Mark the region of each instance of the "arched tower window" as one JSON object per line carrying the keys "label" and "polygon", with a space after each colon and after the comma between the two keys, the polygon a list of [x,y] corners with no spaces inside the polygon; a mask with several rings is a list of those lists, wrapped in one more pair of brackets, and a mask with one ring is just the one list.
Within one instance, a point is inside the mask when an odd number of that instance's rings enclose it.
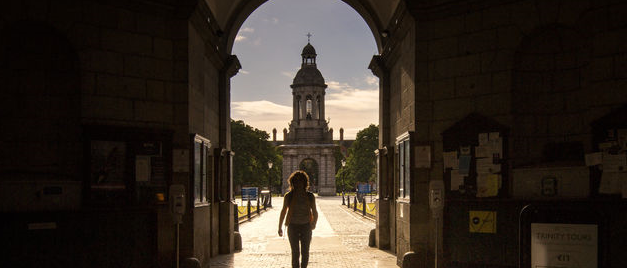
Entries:
{"label": "arched tower window", "polygon": [[312,105],[312,101],[310,96],[308,96],[307,99],[306,105],[306,109],[307,119],[312,119],[312,110],[313,106]]}

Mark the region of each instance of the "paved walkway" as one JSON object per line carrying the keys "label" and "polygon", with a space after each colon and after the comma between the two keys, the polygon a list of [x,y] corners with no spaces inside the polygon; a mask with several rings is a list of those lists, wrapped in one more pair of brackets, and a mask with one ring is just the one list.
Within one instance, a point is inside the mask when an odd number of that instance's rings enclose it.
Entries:
{"label": "paved walkway", "polygon": [[[317,227],[313,232],[313,237],[311,245],[309,268],[336,268],[340,267],[355,268],[397,268],[395,256],[388,252],[368,247],[368,235],[371,229],[375,228],[375,221],[365,219],[341,206],[341,197],[317,197],[319,216]],[[289,243],[285,234],[282,238],[277,235],[278,220],[283,199],[275,197],[273,201],[274,207],[260,216],[240,225],[240,231],[242,238],[243,249],[239,253],[218,256],[212,259],[209,267],[228,268],[291,268],[291,255]]]}

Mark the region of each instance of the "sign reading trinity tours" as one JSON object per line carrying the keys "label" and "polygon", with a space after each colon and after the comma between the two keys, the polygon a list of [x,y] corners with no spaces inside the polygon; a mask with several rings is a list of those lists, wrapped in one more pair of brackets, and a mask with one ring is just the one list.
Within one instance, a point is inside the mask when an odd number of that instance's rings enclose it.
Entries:
{"label": "sign reading trinity tours", "polygon": [[594,224],[573,224],[531,223],[531,268],[598,268],[598,226]]}

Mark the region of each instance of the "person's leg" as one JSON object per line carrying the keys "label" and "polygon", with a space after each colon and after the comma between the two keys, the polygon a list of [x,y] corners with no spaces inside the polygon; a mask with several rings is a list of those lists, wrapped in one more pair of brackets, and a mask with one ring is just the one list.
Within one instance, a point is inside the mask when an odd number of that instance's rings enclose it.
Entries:
{"label": "person's leg", "polygon": [[301,268],[307,268],[309,257],[309,251],[310,245],[312,238],[312,234],[311,225],[307,224],[302,226],[302,235],[301,239],[302,243],[301,248],[302,261]]}
{"label": "person's leg", "polygon": [[287,229],[288,237],[290,243],[292,255],[292,268],[299,268],[299,258],[300,250],[299,248],[300,232],[296,226],[294,225],[289,224]]}

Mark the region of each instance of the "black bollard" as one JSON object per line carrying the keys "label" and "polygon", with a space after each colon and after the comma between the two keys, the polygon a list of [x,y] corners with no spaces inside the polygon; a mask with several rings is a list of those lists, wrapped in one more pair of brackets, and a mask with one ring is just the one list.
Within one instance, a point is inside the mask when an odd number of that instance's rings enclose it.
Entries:
{"label": "black bollard", "polygon": [[249,220],[251,217],[251,204],[250,199],[248,199],[247,208],[247,216]]}
{"label": "black bollard", "polygon": [[342,194],[342,205],[346,205],[345,202],[345,197],[343,192]]}
{"label": "black bollard", "polygon": [[362,201],[363,207],[363,211],[362,216],[366,216],[366,207],[365,198],[363,198]]}
{"label": "black bollard", "polygon": [[348,204],[347,202],[347,207],[350,208],[350,199],[348,196],[347,200]]}
{"label": "black bollard", "polygon": [[260,212],[260,198],[258,194],[257,199],[256,205],[257,207],[257,211],[256,211],[259,216]]}
{"label": "black bollard", "polygon": [[352,210],[356,211],[357,207],[357,202],[358,204],[357,198],[355,195],[354,200],[354,209]]}

